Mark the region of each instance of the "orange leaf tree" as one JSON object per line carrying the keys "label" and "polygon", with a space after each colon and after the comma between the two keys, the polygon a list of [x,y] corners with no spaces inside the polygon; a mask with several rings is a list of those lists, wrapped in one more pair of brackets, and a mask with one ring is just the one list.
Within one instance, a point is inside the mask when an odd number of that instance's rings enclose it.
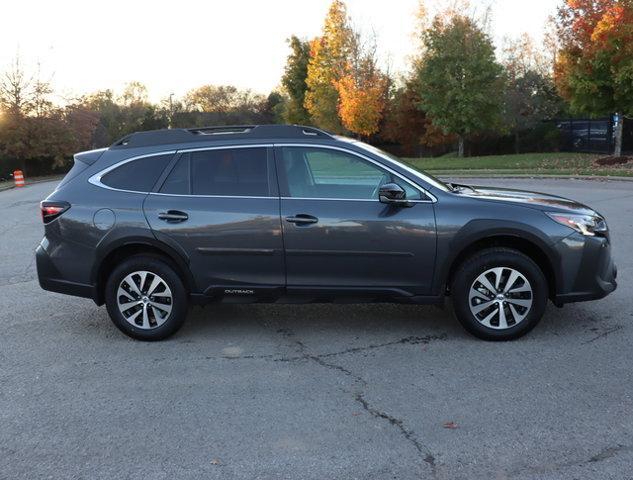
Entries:
{"label": "orange leaf tree", "polygon": [[314,123],[320,127],[338,133],[343,133],[343,128],[337,114],[339,100],[338,93],[334,82],[341,78],[357,41],[357,37],[351,28],[345,4],[340,0],[334,0],[330,7],[325,20],[322,35],[311,42],[310,57],[307,68],[306,90],[304,105]]}
{"label": "orange leaf tree", "polygon": [[344,127],[348,130],[360,136],[369,136],[377,132],[385,109],[388,83],[388,79],[376,66],[371,54],[362,57],[357,67],[349,65],[345,74],[339,79],[334,81],[339,97],[338,112]]}
{"label": "orange leaf tree", "polygon": [[[572,110],[593,115],[604,115],[616,112],[622,115],[633,115],[633,0],[566,0],[558,10],[557,27],[561,47],[558,53],[555,66],[555,81],[560,92],[570,103]],[[616,133],[616,142],[615,155],[621,155],[622,129],[622,121],[619,121]]]}

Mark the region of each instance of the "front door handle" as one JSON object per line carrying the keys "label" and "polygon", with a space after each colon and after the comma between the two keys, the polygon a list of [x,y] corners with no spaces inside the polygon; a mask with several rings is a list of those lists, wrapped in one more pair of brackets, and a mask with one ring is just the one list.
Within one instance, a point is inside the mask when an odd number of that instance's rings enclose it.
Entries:
{"label": "front door handle", "polygon": [[159,213],[158,218],[165,221],[169,223],[176,223],[185,221],[189,218],[187,213],[181,211],[173,210],[167,210],[169,211]]}
{"label": "front door handle", "polygon": [[313,224],[318,222],[318,218],[310,215],[304,214],[297,214],[299,215],[285,217],[285,221],[299,225],[306,224]]}

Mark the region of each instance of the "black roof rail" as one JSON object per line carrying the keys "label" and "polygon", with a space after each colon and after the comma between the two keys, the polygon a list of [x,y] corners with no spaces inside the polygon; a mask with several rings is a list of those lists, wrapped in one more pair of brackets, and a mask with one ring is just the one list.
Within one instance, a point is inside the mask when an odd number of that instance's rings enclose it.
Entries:
{"label": "black roof rail", "polygon": [[284,125],[274,124],[272,125],[245,125],[223,126],[200,127],[185,129],[167,129],[137,132],[124,137],[112,144],[110,148],[131,148],[147,146],[197,142],[195,141],[225,140],[229,135],[233,139],[245,139],[266,140],[278,138],[289,139],[302,139],[318,137],[327,138],[334,138],[333,134],[314,127],[298,125]]}

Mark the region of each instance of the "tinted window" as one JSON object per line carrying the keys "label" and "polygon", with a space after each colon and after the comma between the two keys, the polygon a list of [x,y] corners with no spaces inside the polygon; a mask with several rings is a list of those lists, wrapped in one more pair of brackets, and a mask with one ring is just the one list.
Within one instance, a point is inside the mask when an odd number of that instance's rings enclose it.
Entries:
{"label": "tinted window", "polygon": [[269,196],[269,190],[267,152],[266,148],[237,148],[231,149],[214,150],[195,152],[190,153],[190,166],[192,182],[192,194],[197,195],[246,196]]}
{"label": "tinted window", "polygon": [[171,159],[174,155],[171,154],[167,155],[161,155],[142,158],[128,162],[116,168],[102,177],[101,182],[110,187],[125,190],[141,192],[149,192],[152,188]]}
{"label": "tinted window", "polygon": [[407,198],[414,200],[422,198],[420,192],[398,177],[370,162],[364,160],[355,155],[335,150],[304,147],[283,147],[282,152],[282,159],[291,197],[319,198],[362,199],[378,199],[378,190],[381,185],[392,182],[397,183],[405,189]]}
{"label": "tinted window", "polygon": [[189,173],[190,169],[189,154],[183,154],[167,177],[160,190],[161,193],[176,194],[186,195],[190,193],[190,175]]}

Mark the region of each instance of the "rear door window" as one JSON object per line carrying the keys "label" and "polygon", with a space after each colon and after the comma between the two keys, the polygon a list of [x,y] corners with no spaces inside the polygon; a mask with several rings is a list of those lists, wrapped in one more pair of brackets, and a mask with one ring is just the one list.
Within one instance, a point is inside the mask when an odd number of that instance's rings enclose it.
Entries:
{"label": "rear door window", "polygon": [[176,164],[167,177],[160,190],[160,193],[182,195],[190,195],[190,185],[191,181],[190,174],[190,153],[184,153],[177,162]]}
{"label": "rear door window", "polygon": [[183,153],[159,190],[159,193],[181,195],[240,196],[269,196],[273,193],[270,187],[275,181],[273,174],[274,170],[270,171],[267,147],[254,147],[248,148],[220,149]]}
{"label": "rear door window", "polygon": [[270,196],[270,189],[267,148],[263,147],[220,149],[194,152],[190,153],[191,194],[196,195],[231,196]]}
{"label": "rear door window", "polygon": [[101,183],[109,187],[117,189],[138,192],[149,192],[153,187],[169,162],[173,158],[173,154],[166,154],[164,155],[157,155],[141,158],[124,163],[104,175],[101,179]]}

